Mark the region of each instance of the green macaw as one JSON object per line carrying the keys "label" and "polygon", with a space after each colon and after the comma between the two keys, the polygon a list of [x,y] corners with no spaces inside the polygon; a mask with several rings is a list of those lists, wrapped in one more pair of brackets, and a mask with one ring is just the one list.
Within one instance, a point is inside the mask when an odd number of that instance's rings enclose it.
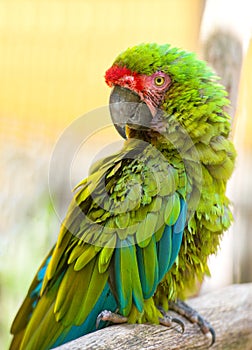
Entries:
{"label": "green macaw", "polygon": [[[223,233],[230,225],[232,218],[229,201],[225,194],[227,181],[230,177],[234,168],[235,152],[233,144],[229,139],[230,127],[230,118],[226,110],[229,103],[224,88],[218,83],[218,79],[208,66],[193,54],[166,45],[142,44],[128,49],[117,57],[111,68],[105,74],[106,83],[113,88],[110,99],[111,116],[117,130],[126,139],[120,151],[98,162],[92,167],[90,175],[80,183],[60,230],[57,242],[41,265],[31,285],[27,295],[13,323],[11,331],[14,335],[10,349],[20,350],[49,349],[105,326],[112,322],[152,323],[169,325],[173,321],[183,326],[182,321],[167,318],[166,313],[169,305],[189,318],[191,310],[181,301],[194,291],[198,282],[209,272],[207,261],[210,254],[216,253]],[[203,332],[211,331],[214,340],[214,329],[198,315],[198,322]]]}

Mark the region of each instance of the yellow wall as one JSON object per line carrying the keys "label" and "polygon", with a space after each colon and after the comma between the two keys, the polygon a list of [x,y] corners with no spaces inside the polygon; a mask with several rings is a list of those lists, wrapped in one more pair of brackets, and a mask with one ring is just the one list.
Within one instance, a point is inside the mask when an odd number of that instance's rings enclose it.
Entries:
{"label": "yellow wall", "polygon": [[242,70],[239,92],[238,105],[236,116],[235,124],[234,135],[236,142],[240,149],[242,149],[251,154],[252,150],[252,117],[251,119],[252,111],[252,101],[251,97],[252,85],[252,40],[251,38],[248,50],[245,57]]}
{"label": "yellow wall", "polygon": [[197,50],[198,35],[201,15],[204,1],[200,0],[130,0],[126,1],[114,0],[76,0],[72,1],[60,0],[38,0],[34,1],[16,0],[0,1],[0,79],[1,83],[0,96],[0,116],[1,138],[12,137],[23,138],[30,134],[35,137],[38,132],[54,136],[72,120],[90,110],[107,103],[109,91],[104,82],[104,73],[118,53],[128,47],[144,41],[169,42],[175,45],[191,50]]}

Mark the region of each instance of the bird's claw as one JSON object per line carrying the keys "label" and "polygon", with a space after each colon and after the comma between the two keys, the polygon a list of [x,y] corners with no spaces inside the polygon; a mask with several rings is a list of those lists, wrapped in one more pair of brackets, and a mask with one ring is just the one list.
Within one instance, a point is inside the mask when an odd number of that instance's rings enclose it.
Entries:
{"label": "bird's claw", "polygon": [[196,323],[197,323],[202,333],[206,335],[206,334],[210,333],[211,335],[211,339],[212,339],[210,344],[209,347],[210,348],[215,342],[216,337],[215,332],[212,326],[198,314]]}
{"label": "bird's claw", "polygon": [[121,315],[113,312],[109,310],[104,310],[97,316],[96,323],[96,328],[98,328],[101,321],[110,322],[116,324],[122,323],[126,323],[128,320],[128,318]]}
{"label": "bird's claw", "polygon": [[159,320],[160,324],[161,324],[165,326],[169,327],[173,324],[171,323],[176,323],[180,325],[181,327],[181,331],[182,329],[181,333],[185,333],[184,332],[185,327],[183,321],[179,320],[181,319],[170,317],[172,316],[165,315],[161,318],[159,318]]}
{"label": "bird's claw", "polygon": [[176,302],[171,301],[170,303],[169,301],[169,309],[174,311],[185,318],[192,323],[196,323],[199,327],[202,333],[205,335],[209,333],[211,334],[212,339],[210,344],[209,347],[211,347],[215,342],[216,337],[215,332],[212,326],[201,316],[192,308],[181,300],[177,300]]}
{"label": "bird's claw", "polygon": [[172,323],[176,323],[181,326],[182,333],[184,333],[185,326],[183,321],[177,318],[175,318],[167,314],[167,313],[162,307],[158,307],[159,311],[162,313],[163,317],[159,319],[160,324],[161,324],[167,327],[171,327],[172,325]]}

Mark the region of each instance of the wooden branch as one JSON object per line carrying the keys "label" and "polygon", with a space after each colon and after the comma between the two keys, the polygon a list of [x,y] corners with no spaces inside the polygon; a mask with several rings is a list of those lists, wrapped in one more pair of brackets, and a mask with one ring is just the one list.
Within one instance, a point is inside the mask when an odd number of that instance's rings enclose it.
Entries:
{"label": "wooden branch", "polygon": [[[175,326],[170,328],[158,325],[132,325],[128,324],[122,325],[114,325],[87,335],[57,348],[57,350],[89,350],[94,349],[119,350],[159,349],[166,350],[192,349],[207,349],[211,340],[200,332],[198,326],[183,319],[185,326],[185,332],[181,335],[179,326]],[[241,284],[239,285],[232,285],[211,293],[189,300],[188,304],[194,308],[211,323],[215,330],[216,334],[216,343],[211,349],[215,350],[220,349],[252,350],[252,284]]]}

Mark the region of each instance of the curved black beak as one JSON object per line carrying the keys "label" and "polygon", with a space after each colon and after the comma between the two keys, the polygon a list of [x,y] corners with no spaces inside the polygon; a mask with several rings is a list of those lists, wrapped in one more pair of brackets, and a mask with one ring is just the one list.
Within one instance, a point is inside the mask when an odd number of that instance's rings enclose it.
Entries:
{"label": "curved black beak", "polygon": [[126,138],[126,134],[125,129],[126,125],[134,129],[143,130],[150,127],[150,123],[152,119],[152,115],[148,107],[140,98],[137,94],[130,90],[119,86],[115,86],[112,91],[110,97],[109,103],[110,107],[110,112],[113,123],[119,134],[124,138]]}

